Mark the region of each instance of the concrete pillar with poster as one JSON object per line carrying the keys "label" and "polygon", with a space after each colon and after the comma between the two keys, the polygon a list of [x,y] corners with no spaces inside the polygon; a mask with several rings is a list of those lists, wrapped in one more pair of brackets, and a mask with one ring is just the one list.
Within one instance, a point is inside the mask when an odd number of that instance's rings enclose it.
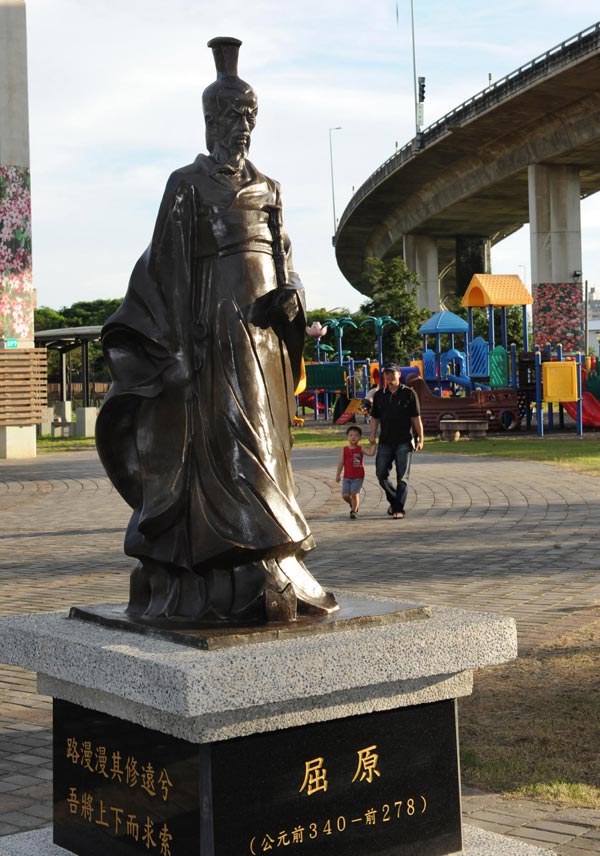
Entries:
{"label": "concrete pillar with poster", "polygon": [[32,280],[31,225],[27,76],[25,0],[0,0],[0,458],[34,457],[36,452],[35,425],[41,418],[41,410],[46,404],[46,354],[44,349],[35,349],[33,318],[35,296]]}
{"label": "concrete pillar with poster", "polygon": [[580,208],[580,179],[577,167],[569,165],[545,164],[529,165],[529,200],[533,309],[534,341],[541,347],[562,344],[564,352],[585,351],[585,345]]}

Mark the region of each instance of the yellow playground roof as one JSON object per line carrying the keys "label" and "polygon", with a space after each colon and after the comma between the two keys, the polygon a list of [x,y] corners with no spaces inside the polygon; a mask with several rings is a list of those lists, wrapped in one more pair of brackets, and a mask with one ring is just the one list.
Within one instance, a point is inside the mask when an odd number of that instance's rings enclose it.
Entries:
{"label": "yellow playground roof", "polygon": [[533,299],[518,275],[506,275],[476,274],[472,278],[468,287],[461,301],[461,306],[469,307],[527,305],[533,303]]}

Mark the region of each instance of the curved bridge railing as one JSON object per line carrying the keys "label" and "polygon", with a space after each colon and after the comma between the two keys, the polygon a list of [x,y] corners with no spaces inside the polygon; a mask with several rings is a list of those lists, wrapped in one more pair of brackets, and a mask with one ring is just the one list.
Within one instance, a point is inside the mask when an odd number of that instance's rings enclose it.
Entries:
{"label": "curved bridge railing", "polygon": [[600,21],[540,55],[482,90],[427,127],[423,132],[400,149],[380,166],[357,190],[343,212],[336,234],[338,234],[349,217],[369,193],[415,154],[433,143],[450,130],[457,127],[522,89],[578,59],[597,52],[600,48]]}

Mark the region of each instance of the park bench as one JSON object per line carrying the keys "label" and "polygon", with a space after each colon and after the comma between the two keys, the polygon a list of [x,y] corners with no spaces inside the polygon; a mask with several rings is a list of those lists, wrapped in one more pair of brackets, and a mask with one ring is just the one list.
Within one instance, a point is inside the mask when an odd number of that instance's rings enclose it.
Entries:
{"label": "park bench", "polygon": [[442,439],[452,441],[458,441],[462,433],[468,434],[471,439],[486,439],[489,425],[488,421],[484,419],[441,419],[439,423]]}
{"label": "park bench", "polygon": [[51,424],[51,437],[70,437],[75,436],[76,423],[68,421],[55,420]]}

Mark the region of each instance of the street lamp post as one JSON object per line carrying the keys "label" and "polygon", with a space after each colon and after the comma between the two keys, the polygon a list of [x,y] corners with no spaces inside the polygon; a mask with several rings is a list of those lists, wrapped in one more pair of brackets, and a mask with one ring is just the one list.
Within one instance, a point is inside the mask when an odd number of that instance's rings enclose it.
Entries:
{"label": "street lamp post", "polygon": [[418,99],[417,77],[416,68],[416,55],[415,34],[414,11],[414,0],[411,0],[411,23],[412,45],[413,77],[415,109],[415,119],[416,133],[419,134],[420,130]]}
{"label": "street lamp post", "polygon": [[333,238],[334,240],[337,227],[337,222],[335,204],[334,176],[333,163],[332,134],[333,131],[340,130],[342,126],[337,126],[329,129],[330,164],[332,195],[333,219]]}

